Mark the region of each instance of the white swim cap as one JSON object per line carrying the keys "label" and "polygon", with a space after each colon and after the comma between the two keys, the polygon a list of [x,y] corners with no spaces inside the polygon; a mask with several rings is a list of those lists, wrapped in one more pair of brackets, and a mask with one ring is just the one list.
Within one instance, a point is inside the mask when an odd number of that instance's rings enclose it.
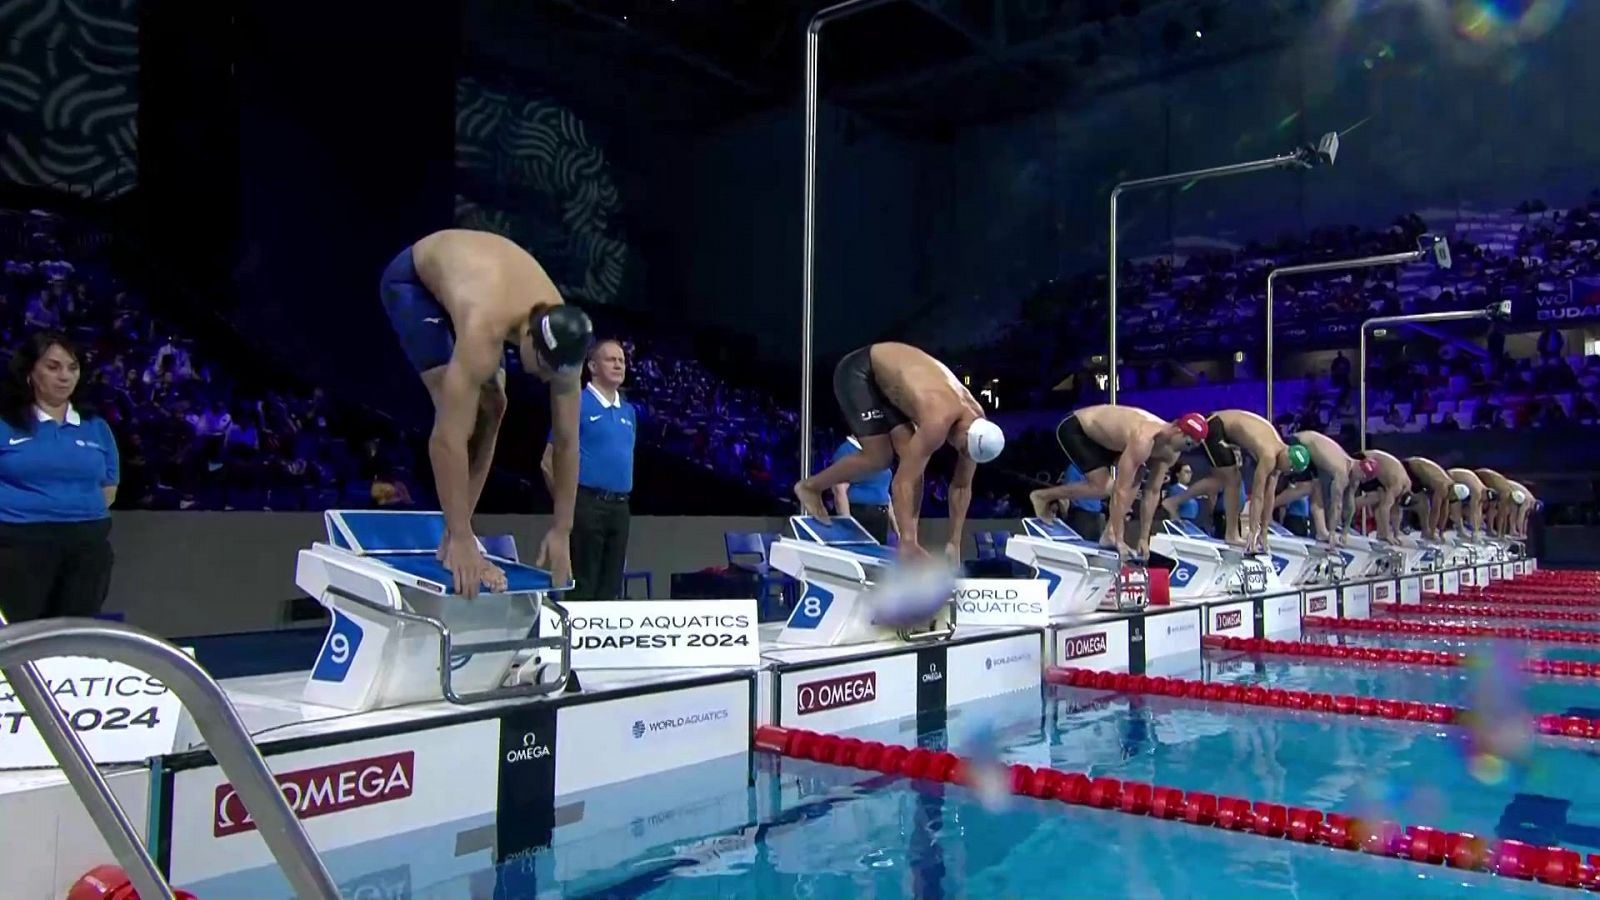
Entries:
{"label": "white swim cap", "polygon": [[1005,439],[1002,429],[988,419],[980,418],[974,420],[968,428],[967,439],[967,452],[976,463],[986,463],[998,457],[1004,449]]}
{"label": "white swim cap", "polygon": [[1471,493],[1469,487],[1465,484],[1458,482],[1454,482],[1451,488],[1452,492],[1452,496],[1455,501],[1465,501],[1469,499]]}
{"label": "white swim cap", "polygon": [[1519,506],[1525,503],[1527,498],[1525,492],[1519,489],[1513,489],[1509,497],[1514,504]]}

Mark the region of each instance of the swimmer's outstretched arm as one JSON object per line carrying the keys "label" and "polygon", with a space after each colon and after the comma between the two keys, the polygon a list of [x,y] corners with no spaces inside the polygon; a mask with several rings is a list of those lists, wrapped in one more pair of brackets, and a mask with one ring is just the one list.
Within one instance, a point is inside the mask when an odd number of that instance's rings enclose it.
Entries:
{"label": "swimmer's outstretched arm", "polygon": [[1149,444],[1142,446],[1136,443],[1130,443],[1119,458],[1116,468],[1116,476],[1110,496],[1110,506],[1108,514],[1107,530],[1115,546],[1126,546],[1125,533],[1125,524],[1131,509],[1138,473],[1148,457],[1150,450]]}
{"label": "swimmer's outstretched arm", "polygon": [[891,481],[891,510],[899,529],[901,547],[912,553],[919,547],[919,524],[922,482],[927,463],[948,434],[953,419],[944,422],[932,421],[920,424],[914,434],[897,449],[900,456]]}
{"label": "swimmer's outstretched arm", "polygon": [[579,465],[579,444],[578,439],[581,402],[581,382],[577,375],[557,375],[549,384],[552,411],[551,452],[553,515],[537,565],[549,565],[554,584],[563,584],[571,578],[570,537],[573,524]]}
{"label": "swimmer's outstretched arm", "polygon": [[1147,555],[1149,539],[1153,523],[1155,509],[1160,503],[1160,487],[1165,481],[1172,464],[1167,462],[1150,463],[1140,507],[1139,533],[1134,547],[1143,555]]}
{"label": "swimmer's outstretched arm", "polygon": [[493,377],[499,366],[499,341],[475,340],[464,334],[458,340],[453,356],[446,366],[434,395],[435,421],[428,443],[429,456],[448,535],[454,541],[473,541],[471,519],[474,509],[469,461],[469,444],[478,416],[481,387]]}
{"label": "swimmer's outstretched arm", "polygon": [[957,460],[948,489],[949,526],[950,532],[948,543],[951,560],[960,561],[960,552],[963,545],[963,530],[972,494],[972,484],[977,464],[969,457],[963,454]]}

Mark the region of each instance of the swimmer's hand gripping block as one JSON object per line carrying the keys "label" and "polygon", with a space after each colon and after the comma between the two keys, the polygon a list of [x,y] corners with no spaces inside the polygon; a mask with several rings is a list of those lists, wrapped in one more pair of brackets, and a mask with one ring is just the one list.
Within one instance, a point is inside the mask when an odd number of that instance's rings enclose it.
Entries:
{"label": "swimmer's hand gripping block", "polygon": [[[325,515],[329,540],[299,552],[296,585],[328,607],[333,621],[303,693],[306,702],[358,711],[440,700],[463,704],[515,696],[553,693],[567,687],[571,672],[566,609],[549,597],[554,589],[549,573],[500,556],[489,558],[507,574],[508,590],[467,599],[450,593],[451,575],[435,557],[444,532],[440,513],[329,510]],[[560,663],[543,667],[549,676],[533,684],[506,684],[517,657],[548,650]]]}

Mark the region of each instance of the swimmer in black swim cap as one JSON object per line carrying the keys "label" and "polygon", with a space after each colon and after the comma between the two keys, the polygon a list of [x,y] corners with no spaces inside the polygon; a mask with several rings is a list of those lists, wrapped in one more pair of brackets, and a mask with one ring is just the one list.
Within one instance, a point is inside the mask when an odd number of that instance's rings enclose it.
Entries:
{"label": "swimmer in black swim cap", "polygon": [[437,232],[404,249],[385,269],[380,286],[382,301],[402,348],[429,392],[436,412],[428,447],[446,528],[438,555],[451,574],[453,592],[472,597],[483,587],[500,592],[507,586],[504,572],[484,558],[471,531],[471,518],[484,486],[507,403],[502,365],[507,342],[516,345],[523,369],[551,385],[554,517],[534,564],[549,567],[555,585],[565,585],[571,578],[569,541],[577,488],[580,369],[593,339],[591,322],[581,310],[568,306],[540,264],[513,241],[487,232],[455,229]]}

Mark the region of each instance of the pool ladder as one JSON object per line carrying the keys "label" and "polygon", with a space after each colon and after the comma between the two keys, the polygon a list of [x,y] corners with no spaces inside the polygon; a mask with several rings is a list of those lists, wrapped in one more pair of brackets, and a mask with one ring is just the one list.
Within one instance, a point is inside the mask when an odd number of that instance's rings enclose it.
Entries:
{"label": "pool ladder", "polygon": [[66,656],[84,656],[124,663],[161,679],[191,714],[213,757],[230,781],[297,896],[309,900],[338,900],[340,893],[300,823],[282,795],[271,772],[220,686],[197,662],[172,645],[140,629],[120,623],[86,619],[53,619],[8,625],[0,618],[0,669],[141,898],[173,900],[173,892],[142,843],[122,807],[55,702],[33,664],[35,660]]}

